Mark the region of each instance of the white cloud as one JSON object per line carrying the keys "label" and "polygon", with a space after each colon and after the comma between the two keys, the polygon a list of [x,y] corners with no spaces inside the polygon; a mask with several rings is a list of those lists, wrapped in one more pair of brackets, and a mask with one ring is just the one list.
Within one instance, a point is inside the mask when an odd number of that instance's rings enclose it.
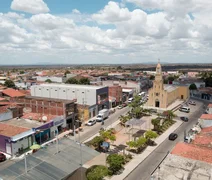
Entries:
{"label": "white cloud", "polygon": [[75,9],[74,10],[73,8],[72,13],[77,14],[81,14],[79,10]]}
{"label": "white cloud", "polygon": [[11,4],[11,9],[13,10],[20,11],[33,14],[46,13],[50,11],[46,3],[42,0],[13,0]]}
{"label": "white cloud", "polygon": [[[150,0],[127,0],[136,3],[141,7],[130,10],[127,7],[127,3],[118,3],[110,1],[107,5],[94,14],[84,14],[75,9],[70,14],[64,15],[55,15],[48,13],[41,13],[33,15],[29,17],[19,13],[9,12],[5,14],[0,13],[0,54],[1,52],[0,63],[4,58],[9,59],[14,63],[19,61],[12,61],[14,58],[26,62],[29,57],[34,61],[48,61],[72,63],[100,63],[104,62],[111,63],[125,63],[149,61],[153,61],[159,57],[164,61],[173,62],[178,58],[183,62],[188,62],[186,58],[196,59],[198,62],[204,55],[204,60],[210,62],[212,55],[212,22],[210,9],[212,6],[208,3],[197,0],[156,0],[158,1]],[[144,10],[149,8],[162,10],[160,11],[152,11],[150,15]],[[188,13],[192,13],[195,19],[191,19]]]}

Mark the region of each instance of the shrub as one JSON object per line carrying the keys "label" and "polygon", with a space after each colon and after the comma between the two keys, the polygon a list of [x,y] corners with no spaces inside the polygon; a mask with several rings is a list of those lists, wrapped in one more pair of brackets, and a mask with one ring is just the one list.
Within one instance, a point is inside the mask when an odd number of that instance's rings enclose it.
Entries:
{"label": "shrub", "polygon": [[112,154],[108,156],[106,160],[109,165],[109,169],[113,175],[114,174],[118,172],[118,171],[122,169],[122,166],[125,162],[124,156],[122,155],[116,154]]}
{"label": "shrub", "polygon": [[101,180],[106,176],[107,176],[109,172],[107,167],[102,165],[94,165],[87,169],[86,174],[87,179],[90,180]]}

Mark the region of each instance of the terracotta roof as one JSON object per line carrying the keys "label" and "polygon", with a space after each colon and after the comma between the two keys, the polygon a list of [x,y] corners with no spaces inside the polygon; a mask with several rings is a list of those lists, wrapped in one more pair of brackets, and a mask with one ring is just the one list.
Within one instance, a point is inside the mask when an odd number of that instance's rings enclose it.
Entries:
{"label": "terracotta roof", "polygon": [[202,129],[201,132],[202,133],[206,132],[207,134],[207,132],[212,133],[212,125],[211,127],[207,127]]}
{"label": "terracotta roof", "polygon": [[29,130],[30,129],[26,128],[15,126],[2,123],[0,123],[0,135],[7,136],[7,137],[11,137],[22,133]]}
{"label": "terracotta roof", "polygon": [[7,89],[1,92],[4,94],[11,97],[22,97],[26,95],[22,93],[17,90],[9,88],[10,89]]}
{"label": "terracotta roof", "polygon": [[1,98],[0,96],[0,101],[4,101],[5,99],[6,98]]}
{"label": "terracotta roof", "polygon": [[208,104],[208,108],[212,108],[212,104]]}
{"label": "terracotta roof", "polygon": [[183,157],[192,159],[206,162],[211,163],[212,163],[212,149],[203,147],[199,147],[195,145],[191,144],[181,143],[177,143],[173,150],[172,150],[171,154],[173,154],[178,155]]}
{"label": "terracotta roof", "polygon": [[7,112],[9,107],[7,106],[1,106],[0,109],[0,113],[4,113]]}
{"label": "terracotta roof", "polygon": [[48,117],[47,118],[46,122],[50,121],[55,118],[59,116],[55,115],[50,115],[38,113],[26,113],[21,117],[25,119],[30,119],[38,121],[43,121],[42,118],[44,116]]}
{"label": "terracotta roof", "polygon": [[208,120],[212,120],[212,114],[202,114],[200,118],[201,119]]}

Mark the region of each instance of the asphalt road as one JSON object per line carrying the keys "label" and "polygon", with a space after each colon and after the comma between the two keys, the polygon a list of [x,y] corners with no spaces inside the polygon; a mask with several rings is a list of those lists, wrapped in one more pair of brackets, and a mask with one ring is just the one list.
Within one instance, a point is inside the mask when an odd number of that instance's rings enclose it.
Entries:
{"label": "asphalt road", "polygon": [[[87,126],[84,128],[84,132],[80,132],[81,136],[80,134],[80,141],[83,142],[99,132],[100,128],[102,127],[101,122],[97,122],[95,125],[91,126]],[[130,109],[129,107],[125,107],[121,109],[116,109],[116,112],[112,114],[104,121],[105,123],[104,122],[104,127],[110,127],[111,125],[112,124],[119,119],[120,115],[123,115],[127,113]],[[77,140],[79,139],[79,135],[76,135]]]}
{"label": "asphalt road", "polygon": [[176,144],[177,143],[184,140],[184,132],[186,129],[187,133],[189,129],[196,123],[198,119],[204,111],[202,106],[201,106],[197,109],[195,109],[195,111],[187,117],[189,117],[189,122],[185,122],[174,132],[178,134],[178,138],[174,141],[171,141],[167,139],[154,151],[135,169],[124,179],[126,180],[150,180],[151,173],[154,171],[166,155],[167,155],[168,151],[171,151]]}

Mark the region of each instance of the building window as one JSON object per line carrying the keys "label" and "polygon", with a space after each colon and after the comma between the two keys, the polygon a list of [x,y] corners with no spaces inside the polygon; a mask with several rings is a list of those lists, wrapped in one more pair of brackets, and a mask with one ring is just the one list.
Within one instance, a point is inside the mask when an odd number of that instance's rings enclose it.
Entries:
{"label": "building window", "polygon": [[156,96],[159,96],[159,93],[156,93]]}

